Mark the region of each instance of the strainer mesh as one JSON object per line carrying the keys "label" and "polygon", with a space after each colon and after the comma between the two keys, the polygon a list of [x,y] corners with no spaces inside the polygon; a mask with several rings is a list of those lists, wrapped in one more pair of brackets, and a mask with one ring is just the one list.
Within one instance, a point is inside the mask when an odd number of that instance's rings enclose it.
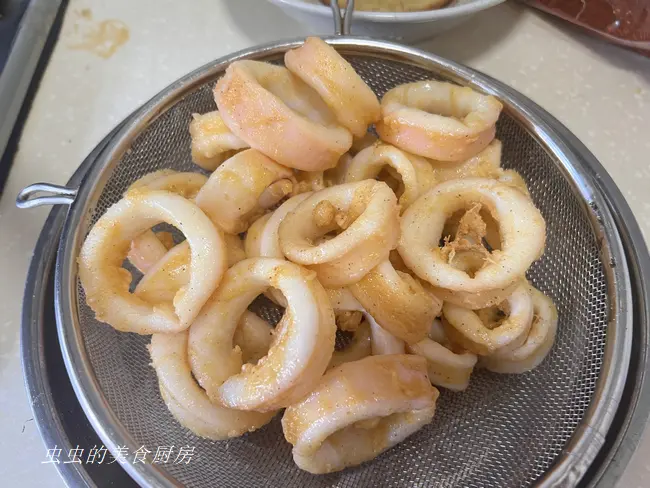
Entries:
{"label": "strainer mesh", "polygon": [[[498,137],[504,142],[503,165],[518,170],[527,181],[533,198],[547,221],[548,238],[545,256],[531,268],[529,276],[537,287],[552,297],[558,307],[560,320],[557,341],[548,359],[533,372],[523,375],[499,375],[475,371],[469,389],[461,394],[442,391],[434,423],[375,460],[360,467],[325,476],[314,476],[298,470],[292,462],[290,445],[283,438],[278,418],[260,431],[232,441],[216,442],[199,439],[180,426],[169,414],[158,393],[157,381],[145,347],[150,338],[118,332],[94,319],[79,285],[77,298],[84,344],[101,388],[114,412],[136,441],[154,453],[159,446],[194,447],[194,454],[189,464],[174,464],[175,454],[164,467],[185,486],[255,487],[260,486],[304,487],[423,486],[456,487],[516,487],[530,485],[551,466],[582,419],[594,392],[603,359],[606,332],[607,288],[595,235],[580,201],[548,154],[517,122],[503,114],[498,126]],[[128,185],[144,174],[158,169],[197,170],[190,160],[188,124],[192,113],[214,110],[210,82],[184,98],[155,120],[136,140],[113,171],[97,203],[94,214],[82,225],[91,225],[112,204],[118,200]],[[379,96],[396,84],[430,78],[432,73],[412,66],[368,56],[355,55],[348,58]]]}

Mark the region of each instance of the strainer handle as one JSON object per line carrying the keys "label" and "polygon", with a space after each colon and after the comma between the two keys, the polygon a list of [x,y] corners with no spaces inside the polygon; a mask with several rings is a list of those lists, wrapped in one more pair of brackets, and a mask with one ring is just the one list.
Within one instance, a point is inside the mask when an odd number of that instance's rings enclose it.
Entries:
{"label": "strainer handle", "polygon": [[[45,183],[35,183],[24,188],[18,195],[16,199],[16,206],[21,209],[30,208],[46,205],[69,205],[73,203],[77,193],[77,189],[68,187]],[[33,196],[41,193],[45,193],[45,195],[39,196]]]}
{"label": "strainer handle", "polygon": [[351,33],[351,25],[355,4],[354,0],[347,0],[345,11],[342,15],[337,0],[330,0],[330,6],[334,16],[335,34],[339,36],[349,36]]}

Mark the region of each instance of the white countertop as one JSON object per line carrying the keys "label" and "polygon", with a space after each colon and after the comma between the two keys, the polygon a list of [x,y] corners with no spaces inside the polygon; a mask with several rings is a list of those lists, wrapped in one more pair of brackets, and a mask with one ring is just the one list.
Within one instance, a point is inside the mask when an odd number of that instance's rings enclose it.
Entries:
{"label": "white countertop", "polygon": [[[0,201],[0,268],[4,273],[0,288],[0,471],[1,485],[45,488],[63,486],[53,466],[45,464],[46,450],[35,426],[24,389],[19,354],[19,336],[22,289],[32,250],[49,209],[21,211],[14,208],[14,198],[20,189],[36,180],[64,184],[88,152],[123,118],[166,85],[191,70],[222,55],[260,43],[309,34],[308,27],[294,23],[279,10],[260,0],[193,0],[189,3],[169,0],[71,0],[61,38],[53,54],[30,113],[8,183]],[[627,198],[646,237],[650,236],[650,134],[650,60],[585,36],[518,5],[510,2],[479,15],[458,29],[419,46],[478,69],[520,90],[565,123],[603,163]],[[89,32],[100,20],[120,20],[129,30],[129,39],[106,59],[83,49],[73,49],[80,32]],[[618,486],[629,488],[650,486],[650,437],[648,433]]]}

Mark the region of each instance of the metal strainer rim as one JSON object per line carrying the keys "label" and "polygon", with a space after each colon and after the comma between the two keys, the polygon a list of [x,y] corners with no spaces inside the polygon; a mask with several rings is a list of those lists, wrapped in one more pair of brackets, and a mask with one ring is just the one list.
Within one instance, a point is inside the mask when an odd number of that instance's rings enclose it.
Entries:
{"label": "metal strainer rim", "polygon": [[[606,201],[587,168],[587,162],[545,118],[543,110],[527,98],[492,78],[429,53],[390,42],[350,37],[337,37],[324,39],[347,54],[369,55],[426,68],[459,83],[496,96],[504,102],[506,111],[529,131],[554,159],[585,208],[596,234],[602,242],[603,259],[610,300],[607,340],[601,373],[594,394],[594,399],[581,423],[556,462],[539,482],[539,486],[554,486],[560,483],[572,485],[579,481],[599,451],[621,397],[630,357],[632,317],[630,279],[622,243]],[[135,441],[112,411],[100,388],[86,352],[76,310],[76,300],[72,300],[76,283],[76,260],[83,236],[79,223],[94,205],[107,180],[110,167],[116,164],[135,138],[154,120],[185,94],[212,78],[234,60],[264,58],[298,46],[305,40],[299,39],[270,44],[242,51],[207,64],[170,85],[138,110],[110,143],[106,150],[91,168],[82,183],[66,220],[57,257],[55,301],[59,335],[67,368],[77,395],[91,423],[108,448],[114,452],[117,446],[136,446]],[[126,463],[122,465],[138,483],[147,486],[180,486],[160,465]]]}

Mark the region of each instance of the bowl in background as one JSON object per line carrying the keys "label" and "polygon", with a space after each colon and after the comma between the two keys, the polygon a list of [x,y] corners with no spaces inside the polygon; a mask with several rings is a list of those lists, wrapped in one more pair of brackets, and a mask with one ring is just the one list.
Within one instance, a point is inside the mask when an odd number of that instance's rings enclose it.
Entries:
{"label": "bowl in background", "polygon": [[[469,19],[476,13],[504,2],[506,0],[452,0],[449,5],[440,9],[414,12],[375,12],[355,10],[352,22],[352,34],[397,41],[404,43],[416,43],[433,37],[457,26]],[[313,34],[322,35],[332,35],[334,26],[333,14],[330,7],[319,0],[268,0],[282,9],[288,15],[297,21],[311,26],[314,30]]]}

